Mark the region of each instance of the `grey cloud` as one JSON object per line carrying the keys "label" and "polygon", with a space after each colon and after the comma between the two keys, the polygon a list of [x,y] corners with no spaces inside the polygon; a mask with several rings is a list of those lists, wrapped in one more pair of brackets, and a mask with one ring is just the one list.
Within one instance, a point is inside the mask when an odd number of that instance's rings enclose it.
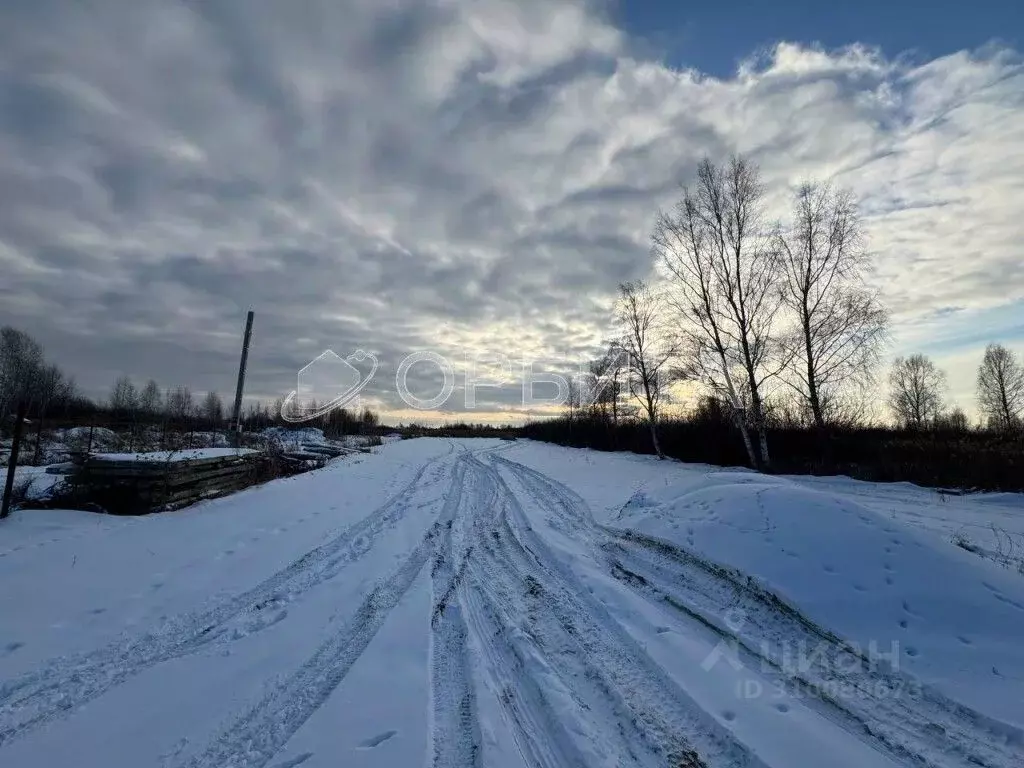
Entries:
{"label": "grey cloud", "polygon": [[[0,10],[0,259],[4,272],[2,319],[36,334],[90,391],[102,393],[116,372],[229,390],[244,311],[257,310],[250,391],[266,394],[290,390],[296,370],[329,346],[340,354],[361,347],[379,354],[383,367],[369,394],[394,407],[393,372],[407,351],[430,348],[449,354],[466,348],[535,356],[554,367],[559,356],[583,355],[609,331],[608,304],[619,282],[652,273],[647,236],[657,208],[670,204],[703,152],[720,157],[736,149],[754,149],[776,196],[796,177],[837,173],[865,197],[885,289],[913,316],[944,306],[977,306],[1002,300],[1015,251],[1008,201],[1019,198],[1021,167],[1005,148],[1021,146],[1020,58],[1000,51],[916,65],[880,61],[866,54],[784,48],[734,80],[704,79],[629,57],[630,43],[575,0],[483,0],[462,4],[346,2],[108,2],[78,6],[45,2]],[[980,208],[986,211],[966,234],[935,243],[935,222]],[[516,389],[480,391],[485,403],[504,408],[519,397]],[[514,21],[497,44],[491,36],[499,10]],[[1004,142],[998,159],[973,130]],[[438,383],[422,370],[415,381],[427,390]]]}

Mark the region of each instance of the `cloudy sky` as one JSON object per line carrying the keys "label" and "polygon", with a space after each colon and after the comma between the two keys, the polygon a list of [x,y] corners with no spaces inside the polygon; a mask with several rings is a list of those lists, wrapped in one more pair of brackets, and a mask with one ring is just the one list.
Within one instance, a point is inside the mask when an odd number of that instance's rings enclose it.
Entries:
{"label": "cloudy sky", "polygon": [[[828,4],[720,2],[694,12],[678,2],[555,0],[381,0],[13,2],[0,9],[0,322],[30,331],[91,395],[104,395],[117,374],[230,393],[246,309],[257,312],[248,392],[269,399],[294,389],[297,370],[329,347],[342,356],[361,348],[377,355],[381,368],[364,395],[399,414],[393,375],[403,356],[417,350],[535,360],[539,371],[587,356],[610,331],[609,307],[618,282],[652,275],[649,235],[657,209],[671,205],[700,158],[747,152],[760,163],[774,206],[784,200],[788,186],[808,177],[831,178],[860,196],[880,285],[895,322],[889,356],[918,350],[931,355],[948,371],[952,399],[971,411],[974,373],[986,341],[1001,341],[1024,354],[1024,61],[1021,56],[1022,13],[1009,2],[933,3],[923,18],[890,3],[858,2],[856,14]],[[517,389],[481,391],[485,410],[498,411],[519,397]]]}

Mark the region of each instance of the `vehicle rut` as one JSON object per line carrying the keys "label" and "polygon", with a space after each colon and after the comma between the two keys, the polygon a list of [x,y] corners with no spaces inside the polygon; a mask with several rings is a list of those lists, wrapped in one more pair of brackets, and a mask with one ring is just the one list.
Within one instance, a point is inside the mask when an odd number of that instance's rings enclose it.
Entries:
{"label": "vehicle rut", "polygon": [[[663,607],[668,606],[691,631],[710,630],[737,648],[743,657],[787,689],[816,700],[820,713],[855,731],[900,763],[928,766],[975,765],[1002,768],[1019,765],[1024,749],[1024,736],[1018,728],[989,718],[945,696],[878,658],[873,658],[802,614],[797,608],[741,572],[718,565],[689,550],[629,529],[597,525],[585,503],[574,492],[543,474],[515,462],[499,458],[533,492],[538,504],[548,512],[555,527],[571,527],[603,552],[611,575],[640,595]],[[794,648],[814,649],[798,666],[786,655]]]}
{"label": "vehicle rut", "polygon": [[[446,471],[446,457],[440,457],[424,464],[407,484],[372,512],[327,542],[311,550],[254,587],[203,612],[175,617],[156,630],[143,636],[115,642],[99,650],[75,657],[51,660],[35,671],[0,686],[0,746],[32,731],[49,721],[76,709],[145,670],[158,664],[194,653],[216,642],[229,641],[242,634],[258,631],[273,623],[261,619],[268,611],[292,601],[317,585],[335,577],[347,566],[365,556],[382,533],[402,519],[412,507],[417,493],[436,484]],[[248,631],[232,633],[231,628],[240,624]]]}
{"label": "vehicle rut", "polygon": [[[562,681],[568,696],[589,689],[594,694],[585,700],[603,702],[607,709],[603,714],[580,711],[581,721],[596,716],[622,733],[616,750],[637,765],[708,766],[764,766],[763,762],[683,692],[607,612],[531,527],[521,505],[519,495],[498,470],[490,468],[505,501],[502,518],[483,550],[489,554],[490,575],[487,581],[502,592],[491,605],[514,627],[520,614],[525,617],[523,631],[531,646]],[[530,503],[543,503],[528,485],[516,482]],[[578,533],[578,521],[564,520],[567,532]],[[514,464],[495,456],[495,464],[506,470]],[[513,606],[503,612],[502,605]]]}
{"label": "vehicle rut", "polygon": [[466,483],[467,463],[461,456],[455,470],[453,487],[458,489],[446,501],[445,525],[439,545],[434,552],[431,573],[430,667],[431,677],[430,725],[431,765],[437,768],[471,768],[481,765],[480,731],[467,642],[467,629],[456,593],[472,552],[472,542],[467,540],[462,529],[471,522],[474,511],[468,504],[470,497]]}

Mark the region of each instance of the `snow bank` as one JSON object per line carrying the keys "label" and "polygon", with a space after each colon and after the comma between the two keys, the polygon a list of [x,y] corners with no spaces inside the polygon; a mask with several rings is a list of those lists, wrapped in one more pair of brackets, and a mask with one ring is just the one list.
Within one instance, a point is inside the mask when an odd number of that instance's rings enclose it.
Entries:
{"label": "snow bank", "polygon": [[[638,492],[623,509],[617,522],[683,546],[714,561],[743,570],[797,606],[811,619],[828,627],[865,649],[894,655],[898,665],[972,707],[1008,722],[1024,725],[1024,646],[1020,639],[1024,621],[1024,578],[939,538],[917,530],[893,513],[887,516],[833,490],[827,480],[817,478],[813,488],[797,480],[731,471],[694,472],[669,486]],[[833,483],[847,489],[852,480]],[[923,490],[910,487],[919,497]]]}

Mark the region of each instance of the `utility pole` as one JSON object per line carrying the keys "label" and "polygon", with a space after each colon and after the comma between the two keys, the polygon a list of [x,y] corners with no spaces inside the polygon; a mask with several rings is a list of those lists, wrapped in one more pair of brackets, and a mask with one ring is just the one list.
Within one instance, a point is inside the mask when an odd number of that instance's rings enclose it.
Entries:
{"label": "utility pole", "polygon": [[254,312],[249,310],[247,316],[240,362],[232,417],[234,432],[234,446],[239,448],[241,440],[241,408],[246,370],[254,316]]}

